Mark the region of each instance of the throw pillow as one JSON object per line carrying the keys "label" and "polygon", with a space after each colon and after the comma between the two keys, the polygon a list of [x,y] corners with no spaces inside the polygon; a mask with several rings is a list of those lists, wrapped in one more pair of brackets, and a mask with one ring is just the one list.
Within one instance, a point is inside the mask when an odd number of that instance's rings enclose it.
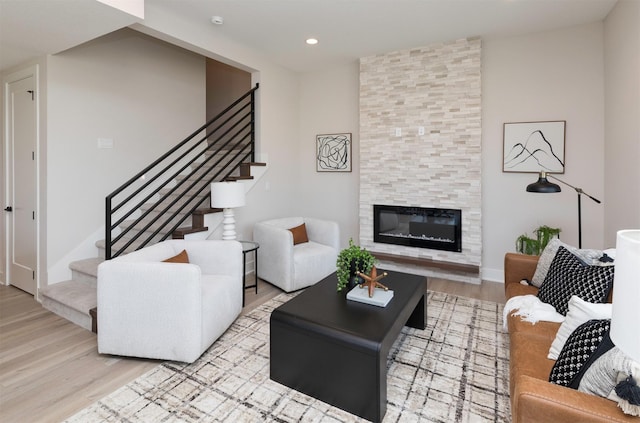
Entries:
{"label": "throw pillow", "polygon": [[291,231],[293,235],[293,244],[296,245],[301,243],[305,243],[309,241],[307,236],[306,227],[305,223],[293,228],[290,228],[289,231]]}
{"label": "throw pillow", "polygon": [[580,391],[603,397],[608,397],[615,388],[618,383],[617,379],[620,372],[624,373],[628,375],[632,374],[632,369],[633,363],[630,358],[623,353],[619,348],[614,346],[603,354],[589,366],[584,373],[579,384],[578,389]]}
{"label": "throw pillow", "polygon": [[568,305],[568,311],[565,319],[562,323],[551,346],[547,357],[548,359],[557,360],[560,352],[564,346],[568,338],[577,327],[586,322],[593,319],[610,319],[612,311],[612,304],[608,303],[600,304],[596,304],[584,301],[579,297],[574,295],[570,299]]}
{"label": "throw pillow", "polygon": [[631,368],[629,372],[619,372],[616,379],[617,384],[613,392],[608,397],[608,399],[618,402],[618,407],[626,414],[632,415],[640,417],[640,362],[632,361],[630,366]]}
{"label": "throw pillow", "polygon": [[604,335],[602,340],[596,349],[589,357],[573,378],[569,385],[570,388],[577,390],[586,372],[591,368],[593,364],[600,360],[601,357],[615,347],[609,336],[608,330]]}
{"label": "throw pillow", "polygon": [[597,348],[604,337],[605,333],[609,332],[610,322],[607,318],[602,320],[591,320],[579,326],[571,335],[567,341],[551,371],[549,378],[549,382],[559,385],[568,387],[573,379],[590,356]]}
{"label": "throw pillow", "polygon": [[605,303],[613,282],[614,266],[588,266],[562,246],[558,250],[550,267],[544,282],[540,288],[538,294],[539,299],[554,306],[559,314],[567,315],[568,303],[572,295],[576,295],[586,301],[594,303]]}
{"label": "throw pillow", "polygon": [[172,257],[163,260],[163,262],[174,263],[189,263],[189,258],[187,253],[186,250],[182,250],[180,253]]}
{"label": "throw pillow", "polygon": [[611,265],[614,263],[600,261],[604,253],[603,251],[591,249],[579,249],[562,242],[559,238],[552,238],[549,242],[541,254],[535,271],[530,284],[540,288],[545,279],[551,264],[560,246],[565,248],[571,252],[587,265],[598,265],[602,266]]}

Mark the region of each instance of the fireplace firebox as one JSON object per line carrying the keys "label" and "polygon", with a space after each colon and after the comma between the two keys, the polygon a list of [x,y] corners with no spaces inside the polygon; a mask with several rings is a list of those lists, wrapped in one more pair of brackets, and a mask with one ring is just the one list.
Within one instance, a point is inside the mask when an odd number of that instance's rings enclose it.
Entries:
{"label": "fireplace firebox", "polygon": [[457,252],[462,252],[461,210],[453,209],[413,207],[382,205],[374,205],[374,242],[400,245]]}

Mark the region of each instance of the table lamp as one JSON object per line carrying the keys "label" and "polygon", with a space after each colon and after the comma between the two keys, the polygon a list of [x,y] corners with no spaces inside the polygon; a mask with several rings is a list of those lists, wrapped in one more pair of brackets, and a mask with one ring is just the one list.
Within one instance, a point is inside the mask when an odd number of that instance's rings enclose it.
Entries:
{"label": "table lamp", "polygon": [[236,238],[234,213],[233,209],[237,207],[241,207],[245,205],[245,189],[244,184],[237,182],[215,182],[211,184],[211,206],[214,208],[223,208],[223,229],[222,240],[235,240]]}
{"label": "table lamp", "polygon": [[615,389],[618,398],[618,406],[627,414],[640,416],[640,377],[640,317],[638,313],[640,301],[640,229],[638,230],[622,230],[617,232],[614,283],[610,332],[610,338],[618,349],[632,361],[631,368],[631,374],[618,373],[618,384]]}
{"label": "table lamp", "polygon": [[640,230],[622,230],[617,232],[612,313],[610,336],[615,345],[630,358],[640,364],[640,234]]}

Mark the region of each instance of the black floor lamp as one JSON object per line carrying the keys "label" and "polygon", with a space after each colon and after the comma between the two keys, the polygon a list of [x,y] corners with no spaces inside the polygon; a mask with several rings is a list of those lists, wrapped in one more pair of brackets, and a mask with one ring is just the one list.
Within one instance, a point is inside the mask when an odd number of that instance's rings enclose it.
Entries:
{"label": "black floor lamp", "polygon": [[553,178],[559,182],[572,188],[577,192],[578,196],[578,247],[582,249],[582,236],[581,213],[581,194],[585,195],[597,203],[601,203],[601,201],[586,193],[580,188],[571,185],[561,180],[554,176],[541,171],[539,174],[539,178],[537,182],[528,185],[526,189],[527,192],[545,193],[551,193],[560,192],[561,190],[560,186],[548,181],[547,177]]}

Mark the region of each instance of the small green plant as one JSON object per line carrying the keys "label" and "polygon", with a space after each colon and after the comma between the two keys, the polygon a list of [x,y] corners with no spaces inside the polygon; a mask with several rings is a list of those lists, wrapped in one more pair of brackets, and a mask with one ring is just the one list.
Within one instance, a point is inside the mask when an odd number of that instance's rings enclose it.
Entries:
{"label": "small green plant", "polygon": [[516,240],[516,251],[523,254],[532,255],[540,255],[546,246],[553,237],[557,237],[562,230],[559,228],[554,228],[544,225],[534,230],[536,238],[532,238],[525,234],[520,235]]}
{"label": "small green plant", "polygon": [[350,239],[348,248],[342,250],[339,254],[337,260],[337,277],[338,279],[337,290],[340,291],[346,287],[352,274],[352,266],[354,267],[353,271],[359,271],[364,273],[368,273],[375,263],[376,259],[369,251],[354,244],[353,239]]}

